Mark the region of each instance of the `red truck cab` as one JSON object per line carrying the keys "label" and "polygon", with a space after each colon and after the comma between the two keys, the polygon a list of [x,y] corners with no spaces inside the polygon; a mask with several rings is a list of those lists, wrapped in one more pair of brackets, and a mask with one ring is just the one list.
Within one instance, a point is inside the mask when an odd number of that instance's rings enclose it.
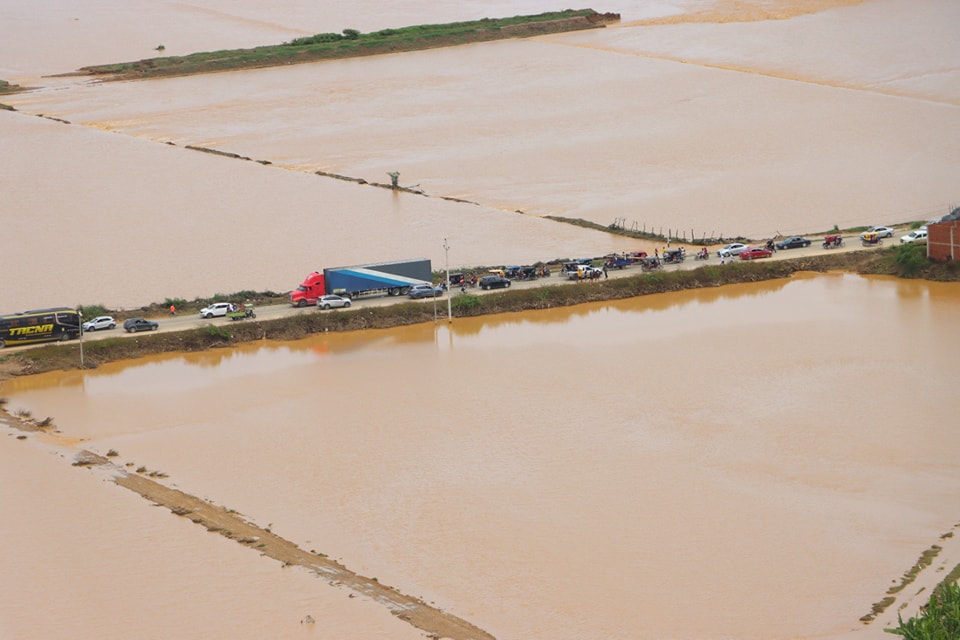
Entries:
{"label": "red truck cab", "polygon": [[325,287],[325,278],[323,273],[317,272],[311,272],[304,280],[290,295],[291,299],[291,304],[298,307],[305,307],[309,305],[315,305],[318,298],[326,294]]}

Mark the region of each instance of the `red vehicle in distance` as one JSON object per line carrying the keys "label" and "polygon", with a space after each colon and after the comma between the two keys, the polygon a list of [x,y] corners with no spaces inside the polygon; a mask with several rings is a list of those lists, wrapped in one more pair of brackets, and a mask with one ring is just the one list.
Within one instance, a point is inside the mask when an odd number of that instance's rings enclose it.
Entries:
{"label": "red vehicle in distance", "polygon": [[768,249],[759,247],[751,247],[739,253],[741,260],[751,260],[761,258],[767,258],[772,256],[772,252]]}

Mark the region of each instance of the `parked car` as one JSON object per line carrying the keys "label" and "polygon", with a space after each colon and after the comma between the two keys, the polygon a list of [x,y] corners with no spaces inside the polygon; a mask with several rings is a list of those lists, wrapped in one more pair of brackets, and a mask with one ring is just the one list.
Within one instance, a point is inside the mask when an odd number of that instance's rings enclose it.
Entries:
{"label": "parked car", "polygon": [[793,236],[782,241],[776,242],[775,245],[778,250],[797,248],[807,247],[811,245],[812,240],[799,236]]}
{"label": "parked car", "polygon": [[219,302],[211,305],[200,310],[200,315],[202,318],[209,319],[215,317],[220,317],[225,316],[231,308],[231,303],[225,302]]}
{"label": "parked car", "polygon": [[901,244],[914,242],[920,240],[925,240],[927,237],[927,231],[922,229],[918,229],[911,232],[906,235],[902,236],[899,240]]}
{"label": "parked car", "polygon": [[326,310],[333,308],[349,308],[351,304],[351,299],[338,295],[332,295],[324,295],[318,298],[317,301],[316,306],[321,309]]}
{"label": "parked car", "polygon": [[872,233],[877,233],[880,238],[892,238],[894,234],[894,229],[884,226],[874,226],[871,227],[861,234],[861,240],[865,234]]}
{"label": "parked car", "polygon": [[751,247],[739,253],[741,260],[751,260],[761,258],[767,258],[772,256],[772,252],[768,249],[760,247]]}
{"label": "parked car", "polygon": [[83,331],[92,331],[114,329],[116,326],[116,320],[111,316],[100,316],[83,323],[82,326]]}
{"label": "parked car", "polygon": [[411,286],[408,293],[409,298],[416,299],[427,297],[437,297],[443,295],[443,288],[439,286],[424,283]]}
{"label": "parked car", "polygon": [[511,284],[511,280],[500,276],[490,275],[480,278],[479,283],[481,288],[485,290],[500,288],[509,288]]}
{"label": "parked car", "polygon": [[124,321],[123,328],[128,332],[135,332],[156,330],[159,326],[157,322],[141,318],[131,318]]}
{"label": "parked car", "polygon": [[720,257],[729,257],[740,254],[740,253],[749,248],[749,246],[741,243],[731,243],[718,250],[717,255]]}

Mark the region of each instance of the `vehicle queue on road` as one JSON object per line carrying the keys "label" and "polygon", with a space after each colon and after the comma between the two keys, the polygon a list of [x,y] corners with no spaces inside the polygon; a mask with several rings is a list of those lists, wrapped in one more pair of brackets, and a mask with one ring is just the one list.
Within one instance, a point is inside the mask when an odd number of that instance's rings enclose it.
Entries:
{"label": "vehicle queue on road", "polygon": [[[103,315],[84,322],[80,311],[65,306],[0,315],[0,347],[76,339],[83,334],[115,329],[119,324],[113,316]],[[577,282],[609,277],[609,273],[637,265],[644,271],[661,269],[666,265],[679,265],[686,260],[686,247],[656,247],[652,256],[643,251],[608,255],[599,259],[585,259],[561,263],[557,272],[562,279]],[[460,273],[450,274],[450,287],[460,286],[461,292],[478,287],[484,291],[510,287],[514,282],[539,280],[555,273],[548,264],[540,263],[536,265],[513,266],[491,269],[482,274]],[[802,236],[792,236],[780,241],[768,240],[762,247],[736,242],[727,244],[715,252],[721,264],[729,264],[736,256],[745,261],[771,257],[776,251],[810,247],[814,241]],[[408,299],[435,298],[443,296],[446,290],[446,281],[435,284],[425,280],[417,282],[406,277],[402,287],[362,292],[364,297],[405,294]],[[206,320],[222,317],[238,320],[257,317],[252,306],[220,301],[200,310],[200,318]],[[318,296],[313,304],[318,310],[348,309],[357,298],[342,292]],[[871,227],[859,235],[860,246],[879,246],[884,238],[893,238],[894,230],[889,227]],[[127,333],[159,330],[160,322],[142,317],[124,319],[122,326]],[[899,238],[901,244],[926,240],[926,229],[921,227]],[[831,234],[823,237],[823,249],[844,247],[843,235]],[[704,247],[694,255],[696,260],[708,260],[711,253]],[[171,305],[170,314],[175,316],[175,309]],[[302,301],[293,306],[303,307]]]}

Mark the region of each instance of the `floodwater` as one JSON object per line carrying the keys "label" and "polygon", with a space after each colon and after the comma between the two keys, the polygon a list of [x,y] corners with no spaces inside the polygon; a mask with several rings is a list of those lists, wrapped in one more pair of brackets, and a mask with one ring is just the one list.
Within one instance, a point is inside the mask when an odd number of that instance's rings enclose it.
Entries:
{"label": "floodwater", "polygon": [[[353,598],[302,570],[286,569],[114,485],[103,473],[68,465],[76,448],[120,452],[119,461],[165,472],[174,486],[232,508],[281,535],[506,638],[880,639],[895,610],[863,629],[858,621],[930,544],[943,544],[944,558],[918,581],[906,612],[913,611],[960,539],[939,539],[956,524],[960,474],[956,460],[958,286],[833,275],[457,322],[222,350],[7,381],[0,388],[12,407],[55,417],[61,435],[0,438],[0,543],[7,549],[0,579],[0,636],[21,640],[113,636],[153,638],[414,638],[422,635],[366,598]],[[88,65],[170,54],[277,43],[310,33],[384,28],[555,10],[542,0],[495,2],[216,0],[186,3],[0,1],[0,78],[36,89],[0,99],[17,111],[0,110],[1,311],[96,302],[113,308],[248,289],[290,290],[310,270],[350,264],[429,256],[436,266],[517,264],[648,246],[544,219],[551,215],[696,235],[755,236],[928,219],[955,205],[960,159],[960,4],[946,0],[612,1],[596,10],[621,12],[622,23],[603,30],[363,59],[146,82],[100,84],[81,77],[50,77]],[[421,196],[313,174],[316,170],[383,184],[392,170]],[[237,154],[248,161],[189,150],[187,144]]]}
{"label": "floodwater", "polygon": [[[2,440],[5,490],[0,543],[18,553],[5,569],[0,621],[17,638],[90,637],[124,633],[138,637],[300,637],[308,613],[332,630],[322,637],[413,637],[409,628],[304,572],[283,573],[276,564],[117,488],[91,471],[68,467],[70,446],[120,454],[114,460],[168,473],[171,485],[239,511],[261,526],[470,621],[498,638],[879,639],[896,618],[893,609],[867,628],[858,622],[928,547],[956,525],[960,483],[957,382],[960,360],[954,322],[960,312],[959,285],[832,274],[477,319],[247,346],[198,354],[160,356],[85,372],[54,373],[7,381],[0,388],[12,408],[53,416],[62,433],[51,442]],[[945,557],[925,573],[935,581]]]}
{"label": "floodwater", "polygon": [[[543,219],[547,214],[692,236],[768,236],[940,217],[956,202],[960,155],[960,46],[951,29],[960,21],[960,3],[932,0],[784,2],[614,2],[597,10],[621,12],[621,23],[601,30],[360,59],[144,82],[96,83],[81,77],[48,77],[90,64],[150,57],[161,43],[167,55],[278,42],[315,32],[378,28],[550,10],[548,3],[305,3],[288,0],[272,4],[214,1],[187,4],[47,2],[41,12],[26,2],[0,6],[0,78],[38,88],[2,99],[18,111],[0,111],[0,184],[4,198],[4,310],[82,303],[127,308],[165,299],[255,289],[290,290],[310,271],[340,265],[429,256],[439,266],[515,264],[651,247]],[[315,170],[382,184],[397,170],[401,185],[424,191],[419,196],[316,175]],[[41,251],[72,272],[67,284],[36,262]],[[238,154],[248,161],[187,150],[187,144]]]}

